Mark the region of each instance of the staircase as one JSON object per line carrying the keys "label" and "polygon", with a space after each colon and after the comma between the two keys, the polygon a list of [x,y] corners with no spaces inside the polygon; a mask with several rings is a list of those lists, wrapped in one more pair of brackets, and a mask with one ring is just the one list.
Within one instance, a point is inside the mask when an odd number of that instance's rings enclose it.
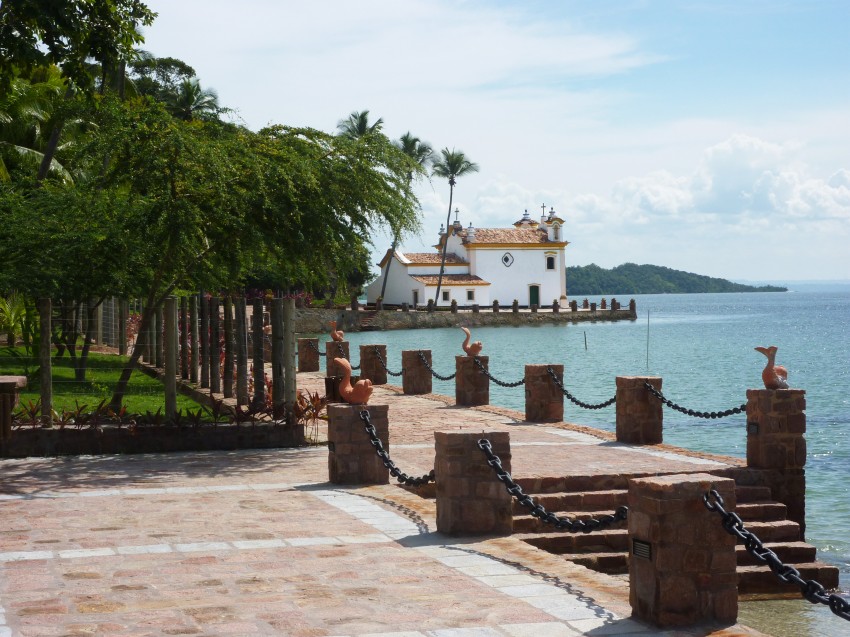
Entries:
{"label": "staircase", "polygon": [[360,331],[374,331],[374,327],[371,326],[378,312],[374,310],[366,310],[360,312],[359,321]]}
{"label": "staircase", "polygon": [[[769,487],[751,487],[737,486],[736,491],[737,506],[734,510],[744,522],[745,528],[755,535],[785,563],[797,569],[803,579],[815,579],[827,589],[838,587],[838,568],[817,561],[815,547],[802,541],[799,525],[788,519],[785,505],[772,500]],[[528,510],[514,500],[514,534],[532,545],[599,572],[615,575],[628,573],[628,541],[627,522],[622,522],[613,528],[588,534],[564,533],[528,514]],[[548,511],[574,519],[583,519],[612,513],[616,508],[627,504],[626,476],[622,476],[622,487],[597,490],[587,489],[586,480],[571,487],[569,477],[553,482],[548,493],[532,493],[534,499]],[[779,596],[799,594],[798,586],[781,582],[766,565],[759,565],[740,542],[736,548],[739,595],[760,595]],[[540,483],[518,479],[519,483],[527,493]]]}

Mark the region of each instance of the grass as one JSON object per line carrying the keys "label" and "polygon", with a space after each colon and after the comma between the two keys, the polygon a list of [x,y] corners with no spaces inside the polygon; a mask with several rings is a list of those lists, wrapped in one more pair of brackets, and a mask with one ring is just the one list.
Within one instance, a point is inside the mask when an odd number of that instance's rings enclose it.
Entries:
{"label": "grass", "polygon": [[[53,359],[52,372],[53,394],[53,409],[58,412],[65,410],[77,410],[84,405],[93,410],[103,401],[109,402],[123,368],[129,361],[128,357],[109,354],[89,353],[85,382],[77,382],[68,352],[62,357]],[[39,360],[28,358],[23,347],[2,347],[0,351],[0,375],[28,376],[28,385],[20,394],[21,404],[36,403],[40,398]],[[123,400],[128,413],[154,413],[158,410],[166,410],[163,384],[136,369],[133,373]],[[189,409],[197,411],[199,405],[187,397],[177,394],[177,409],[184,412]]]}

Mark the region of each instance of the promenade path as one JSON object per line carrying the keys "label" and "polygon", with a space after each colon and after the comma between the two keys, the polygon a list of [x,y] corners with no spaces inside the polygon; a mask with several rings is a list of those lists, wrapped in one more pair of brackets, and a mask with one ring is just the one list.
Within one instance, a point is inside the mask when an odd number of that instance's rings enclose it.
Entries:
{"label": "promenade path", "polygon": [[[0,636],[284,635],[298,637],[554,637],[619,635],[672,637],[762,635],[741,625],[715,630],[661,631],[629,618],[628,589],[625,579],[593,572],[510,537],[456,538],[436,533],[435,504],[395,485],[341,488],[327,482],[327,448],[315,446],[298,449],[0,460]],[[398,388],[376,387],[371,403],[390,405],[390,453],[397,464],[410,475],[422,475],[432,468],[434,430],[511,431],[513,474],[518,477],[648,471],[696,471],[721,465],[726,460],[678,453],[671,449],[633,449],[588,434],[590,430],[565,424],[535,425],[523,422],[521,414],[494,408],[456,408],[443,396],[402,396]],[[323,391],[323,379],[318,373],[299,374],[299,387]]]}

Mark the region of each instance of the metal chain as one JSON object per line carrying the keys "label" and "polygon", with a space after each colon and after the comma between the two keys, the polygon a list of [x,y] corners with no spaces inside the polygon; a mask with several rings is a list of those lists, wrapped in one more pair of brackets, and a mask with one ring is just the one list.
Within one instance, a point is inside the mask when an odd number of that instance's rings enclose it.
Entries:
{"label": "metal chain", "polygon": [[[350,358],[346,354],[344,349],[341,343],[337,341],[337,345],[340,357],[346,359],[350,362]],[[356,366],[351,366],[351,370],[360,370],[362,362]]]}
{"label": "metal chain", "polygon": [[834,594],[827,595],[824,587],[818,582],[814,580],[804,580],[801,576],[799,571],[792,566],[783,564],[774,551],[765,547],[758,537],[744,528],[743,522],[739,516],[733,512],[727,512],[724,508],[724,500],[717,490],[713,489],[703,495],[704,504],[709,511],[716,512],[723,517],[722,526],[730,535],[734,535],[742,540],[747,551],[761,564],[767,564],[773,573],[783,582],[796,584],[800,589],[801,593],[809,602],[827,605],[834,614],[850,622],[850,602],[842,597]]}
{"label": "metal chain", "polygon": [[388,369],[386,362],[381,356],[380,352],[376,346],[374,352],[377,359],[383,368],[390,376],[399,377],[403,375],[403,371],[397,372],[393,372]]}
{"label": "metal chain", "polygon": [[433,469],[427,474],[419,478],[410,476],[399,469],[390,458],[377,434],[376,430],[370,419],[369,411],[364,409],[360,411],[359,416],[365,425],[365,429],[377,454],[381,459],[385,467],[389,469],[390,474],[398,480],[399,482],[408,486],[421,486],[435,480],[435,472]]}
{"label": "metal chain", "polygon": [[321,352],[316,345],[312,340],[307,340],[307,344],[317,353],[318,353],[320,357],[325,356],[326,356],[326,353]]}
{"label": "metal chain", "polygon": [[454,379],[456,375],[456,373],[446,376],[442,376],[435,372],[428,362],[422,350],[419,350],[418,355],[423,364],[430,373],[436,378],[443,381],[446,381]]}
{"label": "metal chain", "polygon": [[551,366],[547,368],[547,373],[551,376],[556,387],[572,402],[578,406],[586,409],[595,410],[601,409],[610,406],[616,402],[616,395],[610,399],[601,403],[593,404],[585,403],[575,398],[563,385],[557,374]]}
{"label": "metal chain", "polygon": [[746,404],[720,412],[702,412],[685,408],[667,399],[664,395],[648,382],[644,381],[645,388],[663,403],[673,409],[690,416],[707,419],[714,419],[726,417],[734,414],[743,413],[746,409]]}
{"label": "metal chain", "polygon": [[498,479],[505,484],[507,492],[515,498],[522,505],[530,509],[531,515],[546,523],[553,524],[556,528],[570,532],[578,532],[589,533],[597,530],[601,530],[627,519],[628,513],[628,507],[624,506],[618,507],[614,513],[584,520],[573,520],[548,512],[530,496],[524,493],[522,489],[503,468],[499,457],[493,453],[490,441],[486,439],[480,439],[477,444],[487,458],[487,462],[495,471]]}
{"label": "metal chain", "polygon": [[517,387],[525,383],[525,378],[513,383],[500,381],[491,374],[488,369],[486,369],[478,357],[474,357],[474,362],[481,372],[489,379],[498,385],[503,387],[510,388]]}

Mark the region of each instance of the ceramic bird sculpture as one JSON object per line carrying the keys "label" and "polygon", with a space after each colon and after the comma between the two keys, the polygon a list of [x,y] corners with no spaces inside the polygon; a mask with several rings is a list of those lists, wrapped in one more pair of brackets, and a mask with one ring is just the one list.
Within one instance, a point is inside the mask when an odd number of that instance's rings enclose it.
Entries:
{"label": "ceramic bird sculpture", "polygon": [[340,342],[344,340],[344,332],[336,329],[336,321],[331,321],[329,324],[331,328],[331,332],[330,333],[332,340],[336,342]]}
{"label": "ceramic bird sculpture", "polygon": [[483,345],[481,341],[470,342],[471,338],[470,331],[464,327],[460,328],[466,333],[466,337],[462,345],[462,348],[468,356],[474,357],[480,354],[481,350],[483,349]]}
{"label": "ceramic bird sculpture", "polygon": [[779,365],[775,365],[775,358],[778,348],[775,346],[757,347],[755,349],[767,357],[768,361],[766,366],[762,373],[762,377],[764,384],[767,389],[787,389],[789,386],[787,380],[787,371],[785,367]]}
{"label": "ceramic bird sculpture", "polygon": [[342,378],[339,385],[339,389],[340,397],[346,402],[353,404],[367,404],[368,401],[373,391],[372,381],[367,379],[358,380],[353,386],[351,383],[351,374],[352,370],[350,362],[343,358],[337,358],[335,361],[337,368],[342,370]]}

